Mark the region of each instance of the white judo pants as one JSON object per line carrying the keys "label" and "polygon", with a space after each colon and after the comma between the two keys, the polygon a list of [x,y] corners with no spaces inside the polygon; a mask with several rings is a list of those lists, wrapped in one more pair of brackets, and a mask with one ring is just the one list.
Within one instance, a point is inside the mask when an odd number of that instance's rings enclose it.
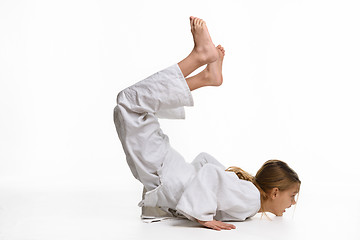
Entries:
{"label": "white judo pants", "polygon": [[117,105],[114,110],[114,120],[118,135],[122,144],[126,157],[127,162],[135,178],[142,182],[146,190],[149,191],[160,185],[159,172],[167,158],[184,159],[181,155],[170,146],[168,138],[161,130],[158,118],[181,119],[185,119],[185,113],[184,106],[193,106],[193,99],[189,88],[179,66],[176,64],[152,75],[120,92],[117,97]]}

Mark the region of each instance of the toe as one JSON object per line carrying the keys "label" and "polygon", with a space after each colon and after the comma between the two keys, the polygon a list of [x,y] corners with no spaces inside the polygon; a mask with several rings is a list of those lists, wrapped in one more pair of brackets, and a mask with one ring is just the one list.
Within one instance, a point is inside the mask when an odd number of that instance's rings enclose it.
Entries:
{"label": "toe", "polygon": [[195,25],[194,22],[195,21],[193,17],[190,21],[190,25],[192,29],[193,29]]}
{"label": "toe", "polygon": [[198,25],[199,19],[195,17],[194,20],[194,25]]}

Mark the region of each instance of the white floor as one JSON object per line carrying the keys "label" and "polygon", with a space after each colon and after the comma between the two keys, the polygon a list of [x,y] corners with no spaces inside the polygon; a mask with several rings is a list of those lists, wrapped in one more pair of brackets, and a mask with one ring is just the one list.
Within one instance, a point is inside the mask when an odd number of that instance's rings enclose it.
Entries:
{"label": "white floor", "polygon": [[281,218],[270,214],[272,221],[267,220],[266,217],[260,218],[260,214],[247,221],[234,223],[238,229],[219,232],[201,227],[196,223],[185,220],[170,220],[154,223],[144,223],[139,219],[140,209],[136,206],[140,198],[141,190],[139,185],[135,184],[133,190],[124,190],[124,186],[111,186],[107,185],[67,187],[59,186],[50,188],[37,186],[4,185],[0,186],[0,239],[3,240],[70,239],[162,239],[212,239],[226,238],[249,239],[323,239],[360,239],[360,218],[359,195],[354,188],[334,186],[322,187],[322,191],[315,191],[319,186],[303,187],[301,191],[298,204],[294,213],[292,207]]}

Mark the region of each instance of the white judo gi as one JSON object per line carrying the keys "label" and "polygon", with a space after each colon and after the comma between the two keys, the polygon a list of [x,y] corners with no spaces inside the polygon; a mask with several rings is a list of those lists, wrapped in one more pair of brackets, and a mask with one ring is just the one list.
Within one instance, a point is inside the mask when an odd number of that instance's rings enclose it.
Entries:
{"label": "white judo gi", "polygon": [[235,173],[225,171],[225,167],[209,154],[205,153],[200,153],[191,164],[186,162],[181,154],[170,146],[168,136],[163,133],[160,127],[158,118],[179,119],[185,119],[184,106],[193,106],[193,99],[189,88],[179,66],[175,64],[121,91],[117,97],[117,105],[114,110],[114,120],[117,132],[123,147],[127,162],[135,178],[142,182],[146,191],[144,197],[138,206],[159,207],[165,211],[176,216],[182,215],[193,221],[199,220],[206,221],[216,220],[223,221],[242,221],[249,217],[253,216],[260,210],[260,192],[253,183],[239,179]]}

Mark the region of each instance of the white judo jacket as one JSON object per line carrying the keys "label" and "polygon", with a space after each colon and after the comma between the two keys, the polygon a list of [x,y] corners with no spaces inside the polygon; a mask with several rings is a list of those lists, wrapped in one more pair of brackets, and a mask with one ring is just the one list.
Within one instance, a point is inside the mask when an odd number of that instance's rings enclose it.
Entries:
{"label": "white judo jacket", "polygon": [[223,221],[242,221],[249,217],[253,216],[260,210],[260,192],[253,183],[239,179],[235,173],[225,171],[225,167],[209,154],[205,153],[199,154],[192,163],[186,162],[182,155],[170,146],[169,139],[161,130],[158,118],[179,119],[185,119],[184,106],[194,106],[192,95],[179,67],[175,64],[121,91],[117,97],[117,104],[114,110],[114,120],[117,132],[125,154],[127,162],[135,178],[142,182],[146,191],[144,198],[138,206],[157,207],[182,215],[193,221],[199,220],[204,221],[218,220]]}

